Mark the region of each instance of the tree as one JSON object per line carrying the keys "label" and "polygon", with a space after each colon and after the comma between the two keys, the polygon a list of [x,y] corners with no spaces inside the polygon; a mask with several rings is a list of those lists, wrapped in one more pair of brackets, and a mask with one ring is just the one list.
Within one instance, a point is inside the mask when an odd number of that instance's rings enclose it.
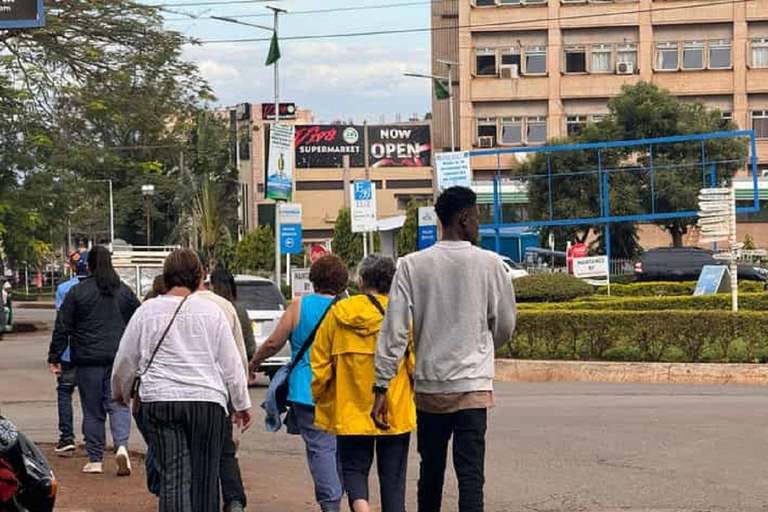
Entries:
{"label": "tree", "polygon": [[256,271],[268,271],[274,269],[275,263],[275,240],[273,230],[267,226],[260,226],[260,227],[247,233],[235,247],[234,261],[232,270],[235,272]]}
{"label": "tree", "polygon": [[415,200],[410,200],[407,206],[406,215],[406,219],[397,237],[397,245],[396,249],[398,257],[404,256],[418,250],[418,208],[424,206],[426,202]]}
{"label": "tree", "polygon": [[338,213],[334,227],[334,235],[332,241],[333,252],[341,258],[348,266],[353,267],[363,259],[363,242],[361,233],[352,233],[351,228],[351,213],[349,208],[341,208]]}

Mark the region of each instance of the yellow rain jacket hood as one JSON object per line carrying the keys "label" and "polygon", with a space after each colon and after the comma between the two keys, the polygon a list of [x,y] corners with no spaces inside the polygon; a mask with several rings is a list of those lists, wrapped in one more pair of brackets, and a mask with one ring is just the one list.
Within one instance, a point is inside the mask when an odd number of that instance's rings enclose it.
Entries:
{"label": "yellow rain jacket hood", "polygon": [[[385,431],[377,428],[370,417],[374,399],[372,388],[375,380],[374,369],[374,358],[378,334],[384,317],[366,295],[357,295],[337,303],[328,314],[318,331],[310,353],[310,360],[313,372],[312,393],[315,404],[315,426],[336,435],[397,435],[416,429],[416,415],[411,377],[414,365],[414,352],[411,344],[396,376],[391,382],[387,395],[389,406],[388,420],[391,428]],[[386,311],[387,296],[377,295],[377,299]]]}

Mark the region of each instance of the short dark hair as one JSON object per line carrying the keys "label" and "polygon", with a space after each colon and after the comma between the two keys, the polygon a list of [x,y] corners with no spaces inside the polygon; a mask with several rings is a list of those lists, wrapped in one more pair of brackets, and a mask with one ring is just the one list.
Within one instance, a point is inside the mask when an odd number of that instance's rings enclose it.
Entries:
{"label": "short dark hair", "polygon": [[366,257],[360,264],[358,271],[359,276],[365,288],[372,288],[383,294],[389,294],[396,269],[394,261],[390,258],[373,254]]}
{"label": "short dark hair", "polygon": [[233,275],[226,269],[219,267],[210,274],[210,280],[214,293],[232,302],[236,301],[237,297],[236,285]]}
{"label": "short dark hair", "polygon": [[435,206],[435,211],[443,226],[447,226],[451,224],[455,217],[465,210],[476,206],[477,202],[477,197],[474,191],[469,188],[465,187],[454,186],[447,189],[438,197]]}
{"label": "short dark hair", "polygon": [[176,249],[167,257],[164,263],[163,273],[163,277],[167,291],[175,287],[184,287],[193,292],[197,291],[203,278],[203,268],[201,262],[195,251],[189,249]]}
{"label": "short dark hair", "polygon": [[143,300],[145,301],[153,299],[158,297],[167,293],[164,278],[162,274],[158,274],[153,280],[152,288],[145,296]]}
{"label": "short dark hair", "polygon": [[339,256],[331,254],[318,259],[311,267],[309,277],[310,281],[313,285],[315,293],[333,295],[338,295],[344,292],[347,288],[349,277],[348,269]]}

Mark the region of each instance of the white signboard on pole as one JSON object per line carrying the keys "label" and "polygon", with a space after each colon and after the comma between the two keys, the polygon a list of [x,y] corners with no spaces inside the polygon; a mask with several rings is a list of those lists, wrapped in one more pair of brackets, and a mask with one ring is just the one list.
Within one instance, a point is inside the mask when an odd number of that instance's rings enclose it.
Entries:
{"label": "white signboard on pole", "polygon": [[375,184],[369,180],[354,181],[351,192],[351,228],[353,233],[368,232],[375,231],[377,219],[376,212],[376,193]]}
{"label": "white signboard on pole", "polygon": [[435,163],[434,161],[438,190],[443,190],[455,186],[470,187],[472,182],[472,173],[470,165],[470,155],[466,150],[461,152],[455,152],[437,153],[434,155]]}
{"label": "white signboard on pole", "polygon": [[608,277],[608,260],[607,256],[595,256],[591,257],[576,258],[572,260],[574,277],[582,278]]}
{"label": "white signboard on pole", "polygon": [[292,299],[294,300],[314,293],[313,286],[309,279],[310,269],[294,269],[292,273]]}
{"label": "white signboard on pole", "polygon": [[273,124],[270,129],[269,150],[266,197],[270,199],[289,201],[292,197],[293,181],[294,137],[294,125]]}

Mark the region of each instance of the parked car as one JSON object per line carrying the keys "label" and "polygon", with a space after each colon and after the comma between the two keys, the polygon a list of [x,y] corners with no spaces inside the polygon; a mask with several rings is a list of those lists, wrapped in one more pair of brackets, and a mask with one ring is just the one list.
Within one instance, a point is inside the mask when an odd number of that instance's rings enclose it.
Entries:
{"label": "parked car", "polygon": [[508,277],[513,280],[518,278],[527,276],[528,272],[519,264],[510,258],[506,256],[499,256],[502,261],[503,265]]}
{"label": "parked car", "polygon": [[[251,324],[257,348],[261,346],[277,325],[286,308],[286,300],[280,289],[272,280],[260,277],[243,275],[235,275],[235,281],[237,288],[238,303],[247,311]],[[271,379],[280,367],[289,362],[291,358],[291,351],[288,343],[277,355],[263,362],[258,371],[263,372]]]}
{"label": "parked car", "polygon": [[[638,281],[697,281],[704,265],[725,265],[727,261],[715,259],[713,251],[694,247],[682,247],[680,248],[664,248],[650,249],[642,255],[640,260],[635,266],[635,276]],[[764,281],[768,280],[768,270],[763,268],[747,264],[738,264],[738,278],[747,280]]]}

